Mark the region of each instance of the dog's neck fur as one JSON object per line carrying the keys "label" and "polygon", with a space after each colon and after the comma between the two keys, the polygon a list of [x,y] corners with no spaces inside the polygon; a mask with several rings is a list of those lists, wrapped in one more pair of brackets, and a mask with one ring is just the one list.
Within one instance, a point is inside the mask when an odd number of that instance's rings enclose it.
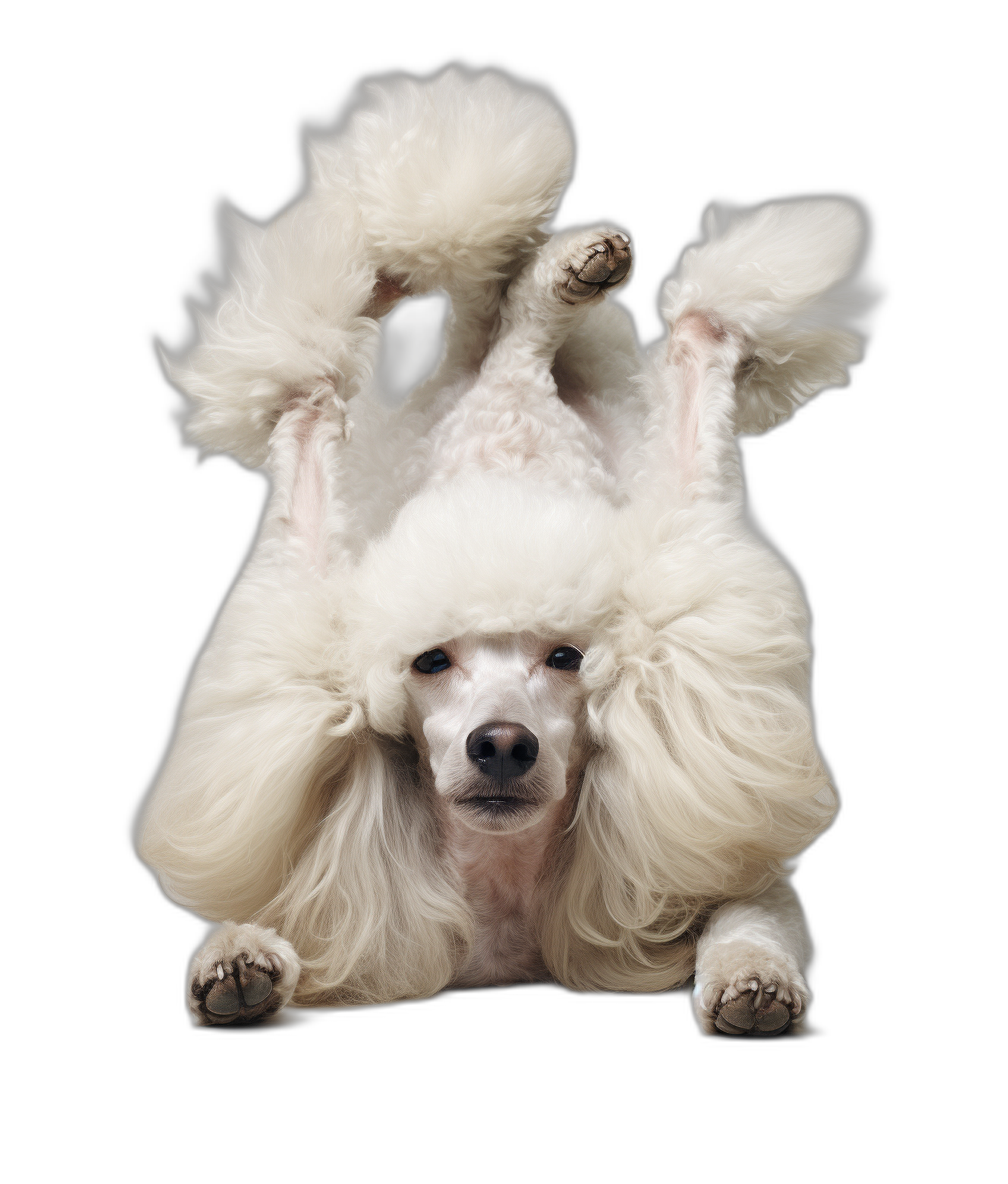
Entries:
{"label": "dog's neck fur", "polygon": [[446,852],[456,869],[475,918],[476,932],[469,956],[455,980],[455,986],[474,986],[537,980],[546,977],[533,921],[536,896],[544,870],[550,862],[570,811],[567,800],[556,802],[538,823],[514,834],[493,835],[473,830],[454,817],[446,820]]}

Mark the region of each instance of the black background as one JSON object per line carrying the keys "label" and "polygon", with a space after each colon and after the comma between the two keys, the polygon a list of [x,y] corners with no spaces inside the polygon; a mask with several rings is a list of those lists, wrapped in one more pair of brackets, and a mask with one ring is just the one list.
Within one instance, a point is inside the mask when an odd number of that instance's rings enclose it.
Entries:
{"label": "black background", "polygon": [[[880,930],[878,900],[898,900],[908,853],[897,819],[906,793],[898,771],[909,725],[898,715],[905,624],[914,592],[906,542],[915,512],[898,467],[911,447],[904,420],[912,312],[919,298],[919,228],[907,212],[907,195],[924,187],[924,93],[894,89],[895,61],[867,33],[854,45],[819,37],[785,44],[769,29],[705,27],[627,34],[593,26],[580,33],[486,28],[478,37],[399,29],[388,50],[332,21],[305,40],[174,29],[142,56],[110,65],[94,152],[110,154],[96,196],[116,300],[101,314],[103,341],[113,342],[95,487],[111,472],[108,554],[96,552],[91,568],[104,605],[97,674],[113,689],[115,709],[101,735],[109,928],[123,935],[124,957],[146,967],[142,1042],[161,1037],[190,1046],[236,1035],[191,1031],[181,1000],[185,965],[205,926],[168,903],[130,852],[129,826],[165,748],[186,676],[252,538],[265,493],[261,478],[220,457],[200,464],[180,445],[171,416],[180,404],[155,365],[153,340],[178,348],[192,331],[183,300],[218,263],[213,208],[224,197],[251,217],[267,219],[295,197],[303,178],[298,141],[302,124],[332,119],[361,77],[396,69],[425,72],[451,60],[498,66],[548,86],[570,112],[578,140],[577,168],[556,222],[561,226],[611,218],[634,234],[636,275],[621,297],[645,342],[660,334],[656,293],[714,198],[744,204],[804,193],[846,193],[866,204],[875,228],[868,273],[881,295],[867,355],[847,390],[824,393],[778,430],[742,444],[752,512],[800,575],[814,613],[814,699],[818,738],[842,796],[840,821],[803,857],[796,878],[815,939],[815,1039],[789,1047],[806,1057],[875,1026],[865,968],[900,956],[898,941]],[[601,1032],[649,1051],[720,1048],[695,1036],[686,998],[583,998],[557,991],[525,990],[450,996],[423,1004],[310,1018],[255,1035],[257,1054],[268,1040],[352,1058],[379,1046],[403,1055],[432,1038],[461,1057],[507,1057],[510,1038],[533,1031],[594,1048]],[[437,301],[400,310],[400,351],[418,350],[439,318]],[[927,404],[934,394],[918,379],[912,397]],[[474,1049],[474,1032],[493,1032],[494,1040]]]}

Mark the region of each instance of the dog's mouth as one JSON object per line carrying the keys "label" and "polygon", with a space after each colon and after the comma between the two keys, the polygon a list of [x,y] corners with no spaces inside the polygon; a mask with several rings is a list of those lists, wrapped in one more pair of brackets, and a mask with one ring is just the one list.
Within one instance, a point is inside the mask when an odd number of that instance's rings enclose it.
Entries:
{"label": "dog's mouth", "polygon": [[523,796],[496,793],[491,795],[476,795],[459,800],[459,805],[483,814],[492,815],[496,814],[507,815],[518,814],[535,808],[537,804],[535,801]]}
{"label": "dog's mouth", "polygon": [[455,799],[459,806],[464,806],[468,810],[515,812],[522,810],[533,810],[539,801],[525,793],[513,790],[493,789],[470,793],[465,797]]}
{"label": "dog's mouth", "polygon": [[482,785],[474,791],[454,799],[454,805],[474,823],[493,829],[500,827],[509,828],[527,821],[540,810],[543,804],[542,796],[530,786],[505,786],[499,782]]}

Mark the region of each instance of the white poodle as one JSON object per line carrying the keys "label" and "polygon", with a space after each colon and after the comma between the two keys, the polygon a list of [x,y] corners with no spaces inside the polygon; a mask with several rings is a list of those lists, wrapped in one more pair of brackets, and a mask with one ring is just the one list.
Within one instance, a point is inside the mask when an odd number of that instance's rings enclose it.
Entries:
{"label": "white poodle", "polygon": [[[793,576],[746,526],[736,433],[766,430],[825,385],[843,382],[860,340],[841,325],[832,291],[857,261],[864,227],[854,206],[839,200],[803,200],[707,217],[705,242],[688,250],[661,297],[669,335],[642,357],[628,316],[605,297],[630,272],[630,240],[610,227],[549,236],[543,229],[567,181],[573,148],[563,116],[548,98],[497,75],[448,69],[431,81],[401,78],[369,87],[339,133],[312,142],[308,192],[265,228],[237,220],[232,275],[217,307],[198,316],[198,342],[169,372],[193,402],[188,432],[199,444],[269,468],[274,488],[256,548],[197,666],[170,753],[143,817],[141,852],[173,899],[222,924],[195,958],[188,987],[191,1011],[207,1024],[255,1020],[286,1005],[385,1001],[465,985],[551,979],[577,989],[664,990],[695,976],[695,1005],[704,1028],[730,1033],[781,1033],[806,1010],[806,930],[784,868],[832,819],[837,801],[814,740],[808,702],[807,614]],[[371,388],[381,317],[402,297],[436,289],[452,297],[445,355],[436,375],[391,412]]]}

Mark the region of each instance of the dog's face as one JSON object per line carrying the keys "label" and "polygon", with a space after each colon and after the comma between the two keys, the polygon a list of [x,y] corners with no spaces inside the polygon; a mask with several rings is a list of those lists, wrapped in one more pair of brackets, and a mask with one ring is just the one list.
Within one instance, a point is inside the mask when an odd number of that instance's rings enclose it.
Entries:
{"label": "dog's face", "polygon": [[423,758],[429,761],[437,792],[459,819],[471,828],[488,833],[513,833],[535,824],[567,791],[569,769],[578,756],[577,733],[583,702],[580,677],[581,649],[572,641],[547,640],[527,633],[492,636],[465,635],[416,657],[408,678],[411,732]]}

